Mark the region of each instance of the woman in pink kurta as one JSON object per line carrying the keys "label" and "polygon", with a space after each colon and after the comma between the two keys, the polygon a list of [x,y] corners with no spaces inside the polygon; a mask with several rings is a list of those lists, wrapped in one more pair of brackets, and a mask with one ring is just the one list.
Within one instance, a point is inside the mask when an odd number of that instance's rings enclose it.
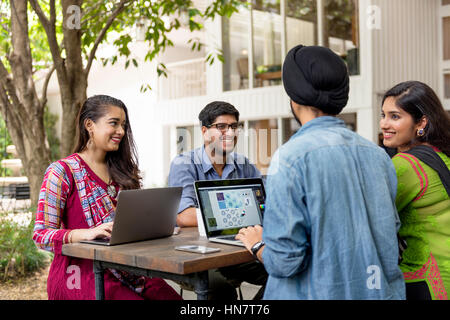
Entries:
{"label": "woman in pink kurta", "polygon": [[[134,146],[126,108],[121,101],[108,96],[95,96],[87,99],[80,112],[79,119],[78,145],[71,156],[52,163],[46,171],[40,192],[34,230],[33,239],[39,248],[54,252],[54,258],[51,265],[47,283],[48,299],[95,299],[95,284],[92,260],[74,258],[62,255],[61,250],[63,244],[102,237],[109,236],[112,230],[117,193],[121,189],[132,189],[141,187],[135,157]],[[105,292],[105,299],[137,300],[148,299],[182,299],[163,279],[137,276],[119,270],[107,269],[104,276]]]}

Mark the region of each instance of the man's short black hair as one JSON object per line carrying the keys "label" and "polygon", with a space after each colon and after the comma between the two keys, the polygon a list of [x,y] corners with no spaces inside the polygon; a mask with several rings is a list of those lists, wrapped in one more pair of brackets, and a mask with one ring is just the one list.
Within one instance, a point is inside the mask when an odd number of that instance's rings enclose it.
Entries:
{"label": "man's short black hair", "polygon": [[239,112],[234,106],[229,103],[221,101],[214,101],[205,106],[199,115],[200,125],[203,126],[208,126],[214,123],[217,117],[224,115],[233,115],[236,119],[236,121],[239,121]]}

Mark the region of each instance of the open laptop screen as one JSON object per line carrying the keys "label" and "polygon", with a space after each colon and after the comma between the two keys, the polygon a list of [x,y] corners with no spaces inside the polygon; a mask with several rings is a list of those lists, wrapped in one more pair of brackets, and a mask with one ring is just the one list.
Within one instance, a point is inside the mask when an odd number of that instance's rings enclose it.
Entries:
{"label": "open laptop screen", "polygon": [[215,180],[215,182],[209,181],[210,182],[202,181],[196,182],[196,189],[201,212],[204,221],[205,229],[209,237],[213,236],[231,234],[236,234],[240,228],[252,225],[262,224],[262,218],[264,209],[265,195],[263,185],[261,179],[234,179],[232,180]]}

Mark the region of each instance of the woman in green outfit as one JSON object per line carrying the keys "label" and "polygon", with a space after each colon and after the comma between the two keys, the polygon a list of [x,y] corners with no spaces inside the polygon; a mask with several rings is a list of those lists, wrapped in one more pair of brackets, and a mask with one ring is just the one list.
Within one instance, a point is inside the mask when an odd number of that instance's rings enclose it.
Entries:
{"label": "woman in green outfit", "polygon": [[[407,299],[439,299],[447,300],[450,288],[450,200],[449,196],[450,158],[450,118],[433,90],[425,84],[417,81],[411,81],[397,84],[384,95],[380,124],[383,134],[383,142],[386,147],[397,148],[398,153],[392,159],[397,172],[398,184],[396,202],[401,222],[399,235],[407,244],[402,253],[400,267],[403,272],[406,283]],[[423,150],[428,154],[428,158],[419,152]]]}

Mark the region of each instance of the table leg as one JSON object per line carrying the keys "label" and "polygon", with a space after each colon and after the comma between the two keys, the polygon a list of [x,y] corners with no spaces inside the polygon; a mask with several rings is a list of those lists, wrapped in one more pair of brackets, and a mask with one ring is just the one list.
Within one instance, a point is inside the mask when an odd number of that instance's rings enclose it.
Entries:
{"label": "table leg", "polygon": [[95,285],[95,290],[96,300],[105,300],[104,279],[104,270],[101,265],[101,261],[95,261],[94,259],[94,265]]}
{"label": "table leg", "polygon": [[208,300],[208,296],[209,290],[208,291],[209,284],[208,271],[205,271],[197,273],[196,279],[194,285],[194,290],[197,295],[197,300]]}

